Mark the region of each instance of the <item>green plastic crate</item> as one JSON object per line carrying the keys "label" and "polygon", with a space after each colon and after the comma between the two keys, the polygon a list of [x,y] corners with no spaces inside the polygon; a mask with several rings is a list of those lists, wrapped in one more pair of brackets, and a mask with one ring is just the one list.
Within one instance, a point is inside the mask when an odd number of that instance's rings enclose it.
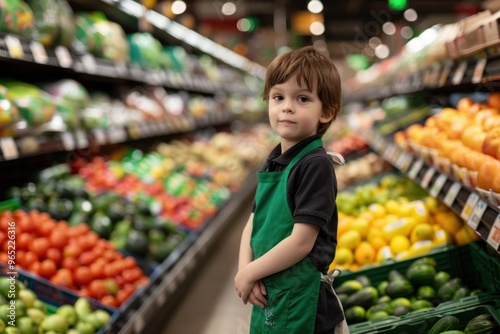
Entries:
{"label": "green plastic crate", "polygon": [[500,291],[500,260],[491,255],[487,253],[486,248],[486,243],[482,242],[473,243],[469,246],[471,247],[472,259],[476,268],[480,268],[477,278],[481,286],[484,286],[487,291]]}
{"label": "green plastic crate", "polygon": [[0,212],[7,211],[13,211],[20,208],[21,206],[20,200],[16,198],[12,198],[14,199],[11,199],[0,202]]}
{"label": "green plastic crate", "polygon": [[482,314],[490,314],[492,318],[492,321],[495,321],[497,325],[492,334],[500,334],[500,315],[499,310],[489,305],[477,305],[457,310],[436,310],[426,312],[426,317],[417,320],[415,319],[407,319],[393,324],[385,325],[374,323],[366,333],[375,334],[406,334],[427,333],[438,320],[446,316],[454,316],[458,318],[460,322],[457,330],[464,330],[468,322],[475,317]]}

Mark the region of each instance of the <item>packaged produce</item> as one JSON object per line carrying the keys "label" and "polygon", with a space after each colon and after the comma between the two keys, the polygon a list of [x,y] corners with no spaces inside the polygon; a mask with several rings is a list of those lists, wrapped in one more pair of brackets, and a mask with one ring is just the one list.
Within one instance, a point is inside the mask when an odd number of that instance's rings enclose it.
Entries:
{"label": "packaged produce", "polygon": [[52,47],[55,45],[61,45],[68,46],[70,45],[75,33],[75,27],[72,9],[66,1],[67,0],[48,0],[44,1],[32,0],[27,0],[27,2],[34,11],[37,40],[45,46],[48,47]]}
{"label": "packaged produce", "polygon": [[33,85],[27,83],[9,80],[2,80],[0,84],[5,86],[11,94],[14,102],[19,110],[22,118],[26,120],[29,125],[38,125],[49,121],[54,115],[56,108],[55,104],[50,94]]}
{"label": "packaged produce", "polygon": [[24,37],[31,38],[35,30],[35,21],[33,12],[27,3],[21,0],[5,0],[0,3],[0,31],[3,32],[15,34]]}
{"label": "packaged produce", "polygon": [[0,86],[0,127],[12,124],[20,119],[19,111],[17,107],[13,102],[12,97],[7,88],[3,86]]}
{"label": "packaged produce", "polygon": [[130,46],[130,56],[131,62],[145,68],[156,69],[162,66],[163,59],[162,46],[160,42],[149,33],[135,33],[127,36],[127,39]]}
{"label": "packaged produce", "polygon": [[65,124],[70,128],[75,128],[79,126],[79,112],[84,109],[89,99],[89,94],[85,87],[73,79],[65,79],[46,85],[43,89],[53,96],[56,104],[57,113],[63,118]]}

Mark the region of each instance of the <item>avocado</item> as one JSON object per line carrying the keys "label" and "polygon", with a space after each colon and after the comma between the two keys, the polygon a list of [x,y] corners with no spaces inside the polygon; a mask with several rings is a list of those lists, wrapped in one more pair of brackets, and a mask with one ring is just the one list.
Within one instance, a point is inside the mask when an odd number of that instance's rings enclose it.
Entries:
{"label": "avocado", "polygon": [[47,210],[47,204],[44,198],[41,194],[37,194],[29,199],[26,203],[26,208],[30,210],[36,210],[42,212],[46,212]]}
{"label": "avocado", "polygon": [[132,230],[127,238],[126,249],[128,251],[135,255],[145,257],[148,252],[148,240],[146,235],[144,232],[136,230]]}
{"label": "avocado", "polygon": [[66,198],[60,198],[52,197],[48,203],[47,210],[50,215],[57,220],[67,220],[70,216],[73,210],[73,202]]}
{"label": "avocado", "polygon": [[109,239],[110,236],[113,229],[113,226],[110,218],[105,215],[104,213],[100,212],[96,212],[91,218],[89,224],[91,229],[99,235],[100,237],[105,239]]}

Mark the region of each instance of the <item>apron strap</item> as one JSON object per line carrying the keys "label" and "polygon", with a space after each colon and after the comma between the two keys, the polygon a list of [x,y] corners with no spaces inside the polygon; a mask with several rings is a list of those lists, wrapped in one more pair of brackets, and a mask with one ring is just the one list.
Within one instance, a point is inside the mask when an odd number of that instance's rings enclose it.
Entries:
{"label": "apron strap", "polygon": [[321,274],[321,281],[324,282],[328,283],[332,290],[333,291],[334,291],[333,286],[334,279],[341,273],[341,270],[337,269],[335,269],[326,274]]}
{"label": "apron strap", "polygon": [[285,171],[290,171],[295,164],[305,155],[314,149],[323,146],[323,143],[321,138],[315,140],[310,143],[296,155],[288,165]]}
{"label": "apron strap", "polygon": [[329,154],[332,158],[335,163],[342,166],[343,165],[345,164],[345,160],[343,156],[340,153],[336,152],[330,151],[326,153]]}

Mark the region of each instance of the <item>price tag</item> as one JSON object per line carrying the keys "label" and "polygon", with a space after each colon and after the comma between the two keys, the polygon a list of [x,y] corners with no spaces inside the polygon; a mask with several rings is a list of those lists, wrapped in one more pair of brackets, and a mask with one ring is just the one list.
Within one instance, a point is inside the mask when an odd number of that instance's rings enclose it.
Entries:
{"label": "price tag", "polygon": [[406,173],[408,171],[413,160],[413,156],[410,154],[405,152],[403,155],[402,161],[400,169],[401,171]]}
{"label": "price tag", "polygon": [[135,139],[141,138],[140,137],[140,129],[138,125],[136,124],[132,124],[128,126],[128,131],[130,138]]}
{"label": "price tag", "polygon": [[93,135],[96,140],[96,142],[98,145],[102,145],[106,144],[107,141],[105,132],[101,129],[96,129],[94,130],[93,131]]}
{"label": "price tag", "polygon": [[430,195],[433,197],[437,197],[444,185],[447,179],[447,176],[444,174],[440,174],[435,181],[432,187],[431,186]]}
{"label": "price tag", "polygon": [[455,181],[450,188],[447,193],[444,199],[444,203],[448,205],[449,206],[451,206],[455,200],[461,188],[461,184],[460,183]]}
{"label": "price tag", "polygon": [[71,151],[75,149],[75,142],[74,138],[70,132],[65,132],[61,134],[61,139],[63,146],[66,151]]}
{"label": "price tag", "polygon": [[497,252],[500,245],[500,214],[499,214],[491,228],[490,232],[488,236],[487,241]]}
{"label": "price tag", "polygon": [[447,61],[449,62],[446,62],[445,66],[439,78],[439,82],[438,83],[439,87],[441,87],[445,85],[447,81],[453,65],[453,62],[451,61]]}
{"label": "price tag", "polygon": [[114,144],[115,143],[123,142],[127,139],[127,135],[125,129],[121,127],[116,127],[118,128],[110,129],[109,134],[109,139],[110,143]]}
{"label": "price tag", "polygon": [[472,83],[477,84],[481,82],[483,77],[485,67],[486,67],[487,62],[487,58],[485,57],[483,57],[478,60],[474,69],[472,80]]}
{"label": "price tag", "polygon": [[463,208],[461,214],[461,216],[464,220],[468,220],[472,214],[472,212],[475,206],[479,199],[479,195],[473,192],[469,195],[469,196],[464,207]]}
{"label": "price tag", "polygon": [[0,145],[0,149],[1,147],[2,154],[5,160],[9,160],[16,159],[20,156],[19,155],[15,142],[12,137],[4,137],[6,138],[1,138]]}
{"label": "price tag", "polygon": [[424,163],[423,164],[423,160],[419,159],[412,165],[412,166],[408,174],[409,177],[414,180],[422,168]]}
{"label": "price tag", "polygon": [[459,85],[462,81],[464,77],[467,67],[467,61],[462,61],[458,66],[455,73],[454,74],[452,80],[452,84],[455,85]]}
{"label": "price tag", "polygon": [[45,49],[43,45],[40,43],[36,41],[32,41],[30,44],[30,48],[35,62],[42,64],[46,64],[48,61],[48,57]]}
{"label": "price tag", "polygon": [[421,182],[421,186],[424,188],[427,188],[430,182],[436,171],[435,168],[431,167],[425,173],[423,177]]}
{"label": "price tag", "polygon": [[86,54],[82,56],[81,60],[87,73],[93,74],[97,72],[97,64],[95,59],[93,55],[89,54]]}
{"label": "price tag", "polygon": [[23,49],[21,42],[17,36],[10,35],[6,35],[5,37],[5,41],[9,54],[12,58],[20,59],[23,58],[24,54]]}
{"label": "price tag", "polygon": [[82,130],[77,130],[75,134],[76,138],[77,146],[80,150],[89,146],[88,139],[86,133]]}
{"label": "price tag", "polygon": [[475,230],[476,230],[482,218],[487,207],[487,206],[486,202],[481,199],[479,199],[479,200],[475,206],[471,216],[470,217],[467,222],[468,225]]}
{"label": "price tag", "polygon": [[122,62],[116,62],[115,65],[115,69],[118,75],[122,77],[127,77],[129,73],[128,74],[128,69],[126,63]]}
{"label": "price tag", "polygon": [[73,61],[73,60],[70,53],[68,49],[64,46],[60,45],[55,48],[55,53],[59,63],[61,67],[68,68],[72,65]]}

